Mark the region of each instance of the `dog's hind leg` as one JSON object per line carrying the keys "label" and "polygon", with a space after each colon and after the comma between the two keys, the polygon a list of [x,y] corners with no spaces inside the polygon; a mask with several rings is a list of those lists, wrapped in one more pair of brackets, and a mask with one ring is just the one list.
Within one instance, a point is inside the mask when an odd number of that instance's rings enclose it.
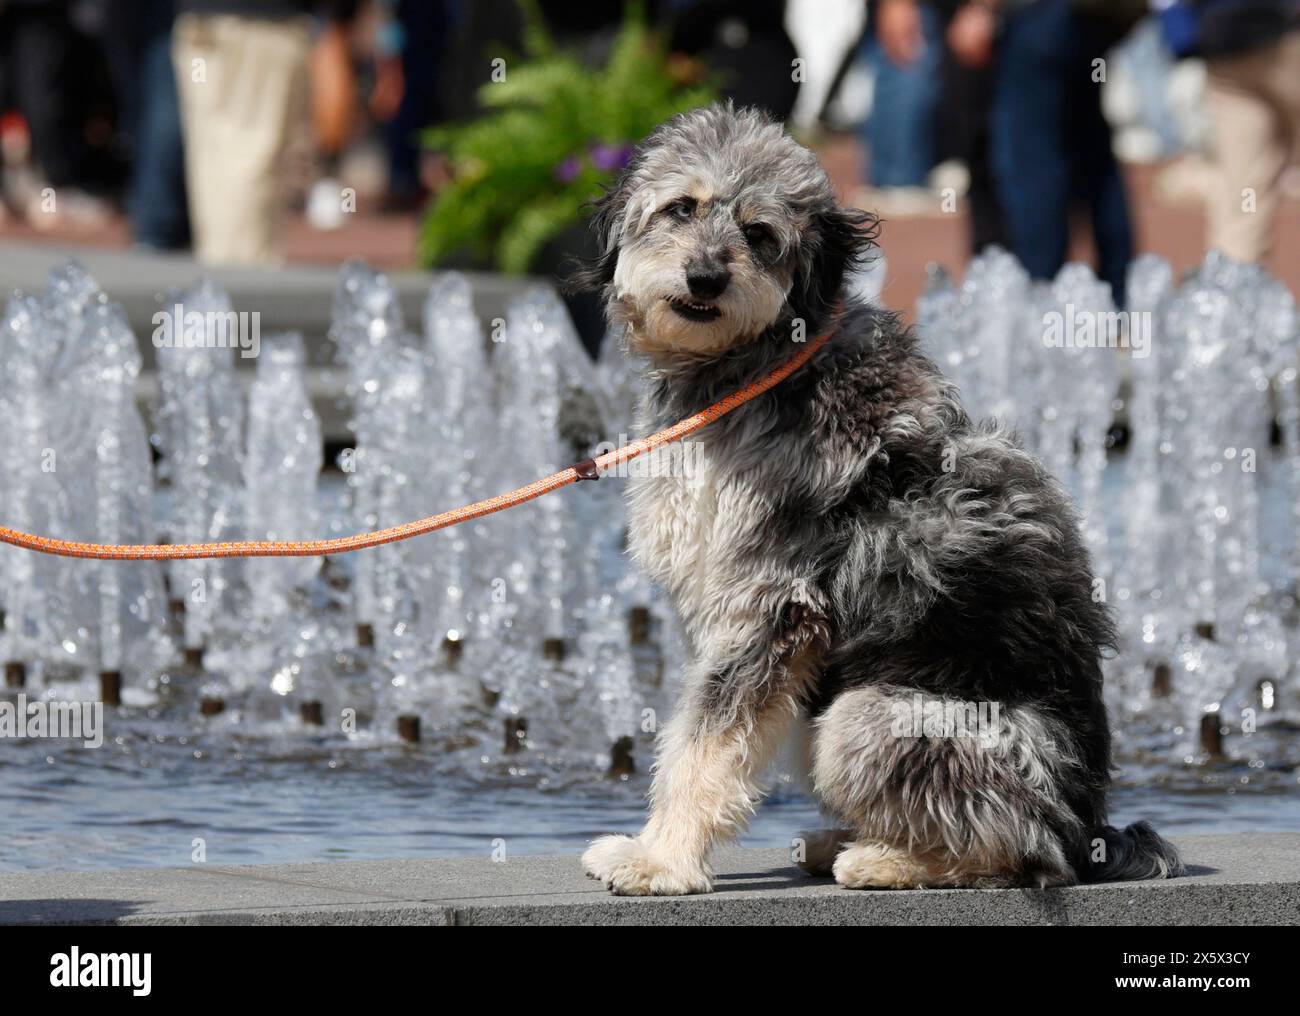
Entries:
{"label": "dog's hind leg", "polygon": [[839,884],[851,889],[882,888],[912,888],[945,884],[942,880],[949,865],[943,863],[944,859],[932,854],[916,854],[884,843],[868,841],[857,841],[846,844],[834,860],[833,875]]}
{"label": "dog's hind leg", "polygon": [[832,875],[835,860],[842,847],[854,841],[854,832],[846,828],[828,828],[819,830],[800,832],[795,838],[792,851],[792,858],[797,865],[810,875],[823,877]]}
{"label": "dog's hind leg", "polygon": [[943,849],[917,852],[875,841],[864,840],[846,843],[834,859],[832,874],[838,883],[849,889],[896,889],[954,887],[977,888],[1006,888],[1022,884],[1016,875],[989,873],[970,869],[954,855]]}
{"label": "dog's hind leg", "polygon": [[[1079,777],[1066,730],[1030,707],[1003,708],[988,729],[916,730],[911,721],[919,694],[910,689],[870,685],[841,692],[817,721],[814,773],[818,798],[857,831],[853,841],[834,860],[834,875],[841,884],[853,888],[1040,886],[1072,884],[1078,880],[1064,846],[1082,836],[1080,822],[1067,805],[1063,789]],[[957,701],[930,696],[936,716],[956,714]]]}

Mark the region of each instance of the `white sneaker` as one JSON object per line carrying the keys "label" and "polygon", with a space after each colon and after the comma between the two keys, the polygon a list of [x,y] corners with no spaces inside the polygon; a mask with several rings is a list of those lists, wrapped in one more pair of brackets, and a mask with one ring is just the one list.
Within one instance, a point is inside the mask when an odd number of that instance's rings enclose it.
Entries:
{"label": "white sneaker", "polygon": [[46,186],[29,194],[25,203],[25,218],[29,225],[42,233],[58,229],[82,231],[94,231],[102,228],[113,220],[113,208],[106,202],[75,187],[54,188]]}
{"label": "white sneaker", "polygon": [[862,187],[852,197],[852,203],[857,207],[888,217],[910,217],[942,214],[942,195],[923,187]]}
{"label": "white sneaker", "polygon": [[326,178],[317,181],[311,188],[306,205],[305,213],[308,223],[317,230],[328,231],[339,229],[343,225],[345,214],[343,210],[343,187],[338,179]]}

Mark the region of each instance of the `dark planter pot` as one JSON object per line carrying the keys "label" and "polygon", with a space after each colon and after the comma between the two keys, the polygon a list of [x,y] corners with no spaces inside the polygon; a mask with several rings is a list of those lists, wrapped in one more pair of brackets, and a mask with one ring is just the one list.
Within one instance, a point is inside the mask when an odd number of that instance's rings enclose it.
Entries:
{"label": "dark planter pot", "polygon": [[[602,300],[597,293],[568,294],[563,291],[564,280],[573,271],[576,261],[594,258],[599,253],[594,237],[585,220],[571,226],[553,238],[540,250],[530,274],[550,278],[558,288],[584,345],[593,359],[597,356],[606,330]],[[466,251],[460,251],[440,261],[432,270],[497,271],[489,259],[474,256]]]}
{"label": "dark planter pot", "polygon": [[[550,276],[561,288],[566,277],[574,270],[576,260],[593,259],[599,252],[595,237],[585,221],[571,226],[556,236],[543,247],[534,266],[535,273]],[[598,293],[569,294],[561,290],[563,298],[585,347],[593,358],[597,356],[606,331],[602,301]]]}

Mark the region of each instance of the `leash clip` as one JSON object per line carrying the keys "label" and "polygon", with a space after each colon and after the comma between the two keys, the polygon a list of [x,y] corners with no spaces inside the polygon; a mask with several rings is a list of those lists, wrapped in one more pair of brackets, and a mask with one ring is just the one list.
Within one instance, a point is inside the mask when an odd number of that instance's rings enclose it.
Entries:
{"label": "leash clip", "polygon": [[588,480],[595,481],[600,479],[600,473],[594,458],[587,458],[577,463],[572,467],[577,475],[578,481]]}

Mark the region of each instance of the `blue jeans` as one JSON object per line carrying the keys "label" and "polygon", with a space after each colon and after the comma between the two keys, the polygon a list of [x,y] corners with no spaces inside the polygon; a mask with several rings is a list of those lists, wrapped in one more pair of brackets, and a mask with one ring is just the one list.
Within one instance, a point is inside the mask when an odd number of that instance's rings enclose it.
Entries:
{"label": "blue jeans", "polygon": [[873,184],[883,187],[924,185],[928,174],[935,164],[935,116],[941,94],[942,78],[943,38],[938,16],[931,5],[919,4],[925,43],[923,51],[913,63],[903,66],[893,63],[886,55],[871,24],[863,41],[863,54],[875,72],[874,96],[870,115],[864,126],[863,139],[869,151]]}
{"label": "blue jeans", "polygon": [[1122,306],[1126,271],[1132,256],[1132,235],[1124,186],[1111,146],[1111,132],[1101,112],[1099,83],[1094,82],[1092,61],[1101,54],[1086,21],[1074,14],[1070,0],[1042,0],[1007,16],[998,51],[991,128],[993,170],[1013,252],[1035,279],[1051,279],[1063,265],[1068,254],[1070,213],[1076,205],[1088,209],[1100,262],[1098,276],[1110,284],[1117,303]]}
{"label": "blue jeans", "polygon": [[139,55],[139,86],[136,90],[137,106],[135,112],[136,148],[128,195],[128,209],[136,242],[163,250],[187,245],[189,239],[180,112],[170,45],[170,31],[159,31],[148,36]]}

